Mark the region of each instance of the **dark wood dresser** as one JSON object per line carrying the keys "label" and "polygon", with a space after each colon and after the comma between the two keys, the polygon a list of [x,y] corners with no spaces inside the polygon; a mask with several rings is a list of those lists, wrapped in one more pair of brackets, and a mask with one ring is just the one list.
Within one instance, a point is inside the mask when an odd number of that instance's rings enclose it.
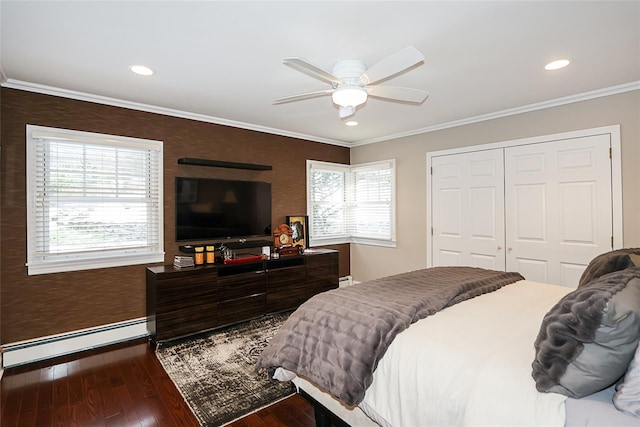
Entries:
{"label": "dark wood dresser", "polygon": [[314,294],[338,287],[338,251],[325,249],[314,249],[304,254],[244,263],[224,265],[211,265],[183,268],[176,268],[172,265],[148,267],[146,271],[147,328],[153,341],[169,340],[255,318],[267,314],[294,309]]}

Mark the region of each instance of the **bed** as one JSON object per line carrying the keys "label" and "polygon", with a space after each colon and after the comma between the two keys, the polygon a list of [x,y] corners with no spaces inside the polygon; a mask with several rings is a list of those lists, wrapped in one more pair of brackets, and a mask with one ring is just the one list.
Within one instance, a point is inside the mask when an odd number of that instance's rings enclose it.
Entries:
{"label": "bed", "polygon": [[295,311],[260,356],[256,369],[266,369],[274,380],[291,381],[316,407],[318,423],[326,422],[327,414],[352,426],[514,426],[640,425],[640,267],[640,249],[624,249],[601,255],[592,261],[575,289],[529,281],[516,274],[464,267],[448,267],[419,270],[327,292],[314,297]]}

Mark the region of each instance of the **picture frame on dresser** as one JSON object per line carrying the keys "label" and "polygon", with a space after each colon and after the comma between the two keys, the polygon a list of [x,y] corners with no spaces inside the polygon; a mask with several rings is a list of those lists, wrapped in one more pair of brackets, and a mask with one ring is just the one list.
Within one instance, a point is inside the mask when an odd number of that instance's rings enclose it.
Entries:
{"label": "picture frame on dresser", "polygon": [[309,232],[308,215],[295,215],[293,216],[287,216],[286,221],[289,226],[293,231],[293,246],[301,246],[305,249],[309,247]]}

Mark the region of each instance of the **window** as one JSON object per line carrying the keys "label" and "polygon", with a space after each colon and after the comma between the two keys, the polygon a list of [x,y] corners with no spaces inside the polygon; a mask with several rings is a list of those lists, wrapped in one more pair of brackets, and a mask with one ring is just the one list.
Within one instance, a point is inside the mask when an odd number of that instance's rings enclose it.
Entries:
{"label": "window", "polygon": [[349,168],[347,165],[334,164],[311,161],[307,161],[307,177],[308,181],[307,190],[308,209],[310,221],[310,243],[316,244],[320,241],[334,243],[333,239],[340,244],[349,241],[349,236],[347,220],[348,216],[347,205],[347,176]]}
{"label": "window", "polygon": [[314,245],[345,243],[359,243],[388,246],[395,246],[395,159],[358,165],[345,165],[308,160],[307,165],[307,196],[310,221],[310,242]]}
{"label": "window", "polygon": [[28,275],[158,262],[164,262],[163,241],[162,142],[27,125],[27,263]]}

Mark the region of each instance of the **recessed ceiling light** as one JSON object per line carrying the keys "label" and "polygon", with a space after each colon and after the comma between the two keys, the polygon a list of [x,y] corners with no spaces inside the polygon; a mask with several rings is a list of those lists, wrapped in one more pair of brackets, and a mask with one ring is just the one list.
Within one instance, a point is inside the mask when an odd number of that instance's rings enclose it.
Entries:
{"label": "recessed ceiling light", "polygon": [[347,126],[354,127],[352,126],[357,126],[359,122],[351,120],[353,121],[349,121],[345,122],[345,125]]}
{"label": "recessed ceiling light", "polygon": [[148,76],[153,75],[154,71],[151,69],[145,66],[141,65],[133,65],[129,67],[131,71],[139,75]]}
{"label": "recessed ceiling light", "polygon": [[545,69],[549,71],[560,69],[565,67],[570,64],[570,60],[566,59],[561,59],[548,63],[545,67]]}

